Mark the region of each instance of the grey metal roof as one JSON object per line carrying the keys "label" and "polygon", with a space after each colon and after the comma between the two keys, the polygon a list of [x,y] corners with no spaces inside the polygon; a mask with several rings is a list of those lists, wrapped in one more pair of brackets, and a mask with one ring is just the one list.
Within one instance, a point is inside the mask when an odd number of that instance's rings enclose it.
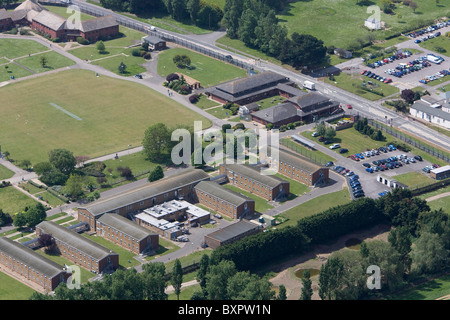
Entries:
{"label": "grey metal roof", "polygon": [[84,253],[97,260],[101,260],[110,255],[116,255],[118,254],[111,251],[111,250],[69,229],[63,226],[58,225],[52,221],[44,221],[39,224],[36,227],[40,229],[47,234],[51,234],[55,239],[63,242],[75,248]]}
{"label": "grey metal roof", "polygon": [[265,121],[272,123],[276,123],[280,121],[286,120],[297,116],[297,109],[295,105],[289,102],[284,102],[278,105],[265,109],[263,109],[253,113],[252,116],[256,117]]}
{"label": "grey metal roof", "polygon": [[414,109],[415,109],[422,112],[432,116],[440,118],[446,121],[450,121],[450,113],[446,112],[439,108],[434,108],[423,102],[417,101],[409,108]]}
{"label": "grey metal roof", "polygon": [[121,232],[126,234],[139,241],[144,239],[151,235],[155,235],[156,234],[124,217],[117,214],[112,213],[108,213],[101,216],[98,220],[99,221]]}
{"label": "grey metal roof", "polygon": [[238,206],[248,201],[255,201],[242,195],[238,193],[228,189],[220,185],[215,182],[207,181],[202,181],[195,186],[195,189],[202,191],[225,201],[231,204]]}
{"label": "grey metal roof", "polygon": [[300,107],[303,108],[316,104],[323,103],[329,101],[329,98],[326,97],[318,93],[312,92],[305,95],[297,96],[293,97],[287,100],[290,101],[296,104]]}
{"label": "grey metal roof", "polygon": [[96,201],[90,205],[83,208],[87,210],[94,215],[99,215],[107,212],[111,212],[119,208],[138,202],[181,187],[185,185],[209,179],[209,175],[204,172],[204,171],[196,169],[189,169],[179,174],[153,182],[141,187],[135,188],[111,198],[101,199],[100,201]]}
{"label": "grey metal roof", "polygon": [[142,38],[143,40],[144,41],[149,43],[150,44],[156,44],[161,42],[165,42],[166,41],[158,37],[154,36],[147,36]]}
{"label": "grey metal roof", "polygon": [[58,275],[64,271],[62,266],[51,260],[35,252],[31,249],[23,245],[8,238],[4,237],[0,237],[0,251],[4,252],[25,264],[50,278],[52,278]]}
{"label": "grey metal roof", "polygon": [[288,93],[293,96],[300,96],[308,94],[308,93],[302,90],[287,84],[283,83],[279,83],[276,87],[280,90],[284,92]]}
{"label": "grey metal roof", "polygon": [[8,13],[5,9],[1,8],[3,9],[0,9],[0,20],[9,19],[10,17],[9,11]]}
{"label": "grey metal roof", "polygon": [[260,183],[269,187],[274,188],[278,186],[282,183],[288,183],[284,180],[272,175],[264,175],[260,174],[259,170],[245,164],[223,164],[221,165],[236,173],[248,177]]}
{"label": "grey metal roof", "polygon": [[62,17],[54,13],[47,11],[43,10],[33,18],[33,21],[35,21],[44,26],[56,31],[64,29],[66,25],[66,20]]}
{"label": "grey metal roof", "polygon": [[261,227],[253,223],[242,220],[240,221],[233,224],[218,230],[208,235],[208,237],[215,239],[222,242],[232,239],[238,236],[251,230],[257,229]]}
{"label": "grey metal roof", "polygon": [[216,89],[234,96],[238,96],[242,94],[247,91],[251,91],[256,90],[261,87],[271,85],[275,86],[279,83],[288,81],[288,78],[280,74],[268,71],[269,72],[264,72],[251,76],[230,81],[217,85]]}
{"label": "grey metal roof", "polygon": [[322,168],[302,158],[298,155],[296,155],[288,151],[283,149],[279,149],[279,160],[286,163],[291,164],[289,165],[296,167],[294,168],[302,169],[310,173],[313,173]]}
{"label": "grey metal roof", "polygon": [[80,31],[87,32],[104,29],[104,28],[108,28],[114,26],[118,26],[118,24],[114,17],[111,15],[107,15],[109,16],[105,16],[85,21],[84,20],[81,24]]}

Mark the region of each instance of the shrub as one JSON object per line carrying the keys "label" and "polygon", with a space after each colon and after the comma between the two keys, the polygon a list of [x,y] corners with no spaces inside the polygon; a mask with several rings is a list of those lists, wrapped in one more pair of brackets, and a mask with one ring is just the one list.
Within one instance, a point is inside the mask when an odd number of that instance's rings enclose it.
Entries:
{"label": "shrub", "polygon": [[151,54],[147,52],[146,52],[144,56],[143,55],[144,59],[149,60],[152,58]]}
{"label": "shrub", "polygon": [[136,57],[139,57],[140,55],[140,50],[138,49],[133,49],[132,51],[132,55]]}
{"label": "shrub", "polygon": [[199,99],[197,95],[195,94],[190,96],[189,97],[189,101],[193,104],[199,101],[197,100]]}
{"label": "shrub", "polygon": [[89,45],[89,40],[86,39],[81,37],[77,37],[77,39],[76,39],[79,44],[84,45]]}
{"label": "shrub", "polygon": [[117,171],[119,171],[121,176],[127,179],[128,180],[132,178],[133,176],[131,169],[128,167],[124,167],[119,166],[118,168],[117,166]]}
{"label": "shrub", "polygon": [[167,74],[166,81],[170,83],[171,82],[175,80],[179,80],[179,76],[177,74],[173,73],[168,75]]}

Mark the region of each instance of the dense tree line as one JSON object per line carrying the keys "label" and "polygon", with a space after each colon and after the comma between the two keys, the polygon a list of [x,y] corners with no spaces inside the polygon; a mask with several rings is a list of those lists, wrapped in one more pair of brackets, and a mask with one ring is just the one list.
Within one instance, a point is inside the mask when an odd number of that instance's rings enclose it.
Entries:
{"label": "dense tree line", "polygon": [[217,28],[223,16],[223,12],[217,5],[198,0],[125,0],[100,0],[102,6],[113,10],[133,13],[139,16],[150,17],[158,13],[168,14],[175,20],[199,26],[204,28],[215,29]]}
{"label": "dense tree line", "polygon": [[289,39],[286,27],[279,25],[275,13],[279,7],[284,5],[284,1],[264,1],[242,0],[226,0],[224,11],[223,24],[227,29],[227,35],[232,39],[238,39],[242,41],[249,47],[254,48],[278,59],[284,63],[288,64],[296,68],[309,67],[319,64],[325,60],[327,50],[322,41],[310,35],[293,33]]}

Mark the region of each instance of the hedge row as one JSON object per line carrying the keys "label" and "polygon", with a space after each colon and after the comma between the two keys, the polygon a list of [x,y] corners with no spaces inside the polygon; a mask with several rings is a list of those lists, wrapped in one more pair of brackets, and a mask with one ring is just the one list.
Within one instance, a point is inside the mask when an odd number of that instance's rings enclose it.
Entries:
{"label": "hedge row", "polygon": [[311,245],[322,244],[353,231],[371,227],[387,221],[386,217],[376,202],[376,200],[364,198],[347,204],[331,208],[319,214],[300,220],[297,226],[293,227],[287,227],[283,229],[269,231],[250,236],[233,243],[219,247],[213,252],[211,257],[212,261],[217,262],[225,259],[234,261],[237,268],[241,270],[248,270],[259,266],[262,264],[279,259],[291,254],[300,254],[308,251]]}

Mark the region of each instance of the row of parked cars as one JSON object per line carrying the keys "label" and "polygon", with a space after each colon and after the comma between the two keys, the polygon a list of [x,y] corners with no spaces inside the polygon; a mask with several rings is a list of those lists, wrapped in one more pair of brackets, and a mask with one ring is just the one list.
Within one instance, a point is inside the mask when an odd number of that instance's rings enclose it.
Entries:
{"label": "row of parked cars", "polygon": [[429,39],[431,39],[439,36],[442,34],[439,32],[435,32],[437,33],[426,35],[428,36],[425,36],[420,39],[413,40],[415,41],[413,42],[417,44],[419,43],[427,41]]}
{"label": "row of parked cars", "polygon": [[378,81],[386,83],[391,83],[393,79],[384,77],[378,75],[373,72],[366,70],[364,70],[360,73],[363,75]]}
{"label": "row of parked cars", "polygon": [[431,170],[441,167],[437,164],[433,164],[428,166],[427,166],[422,169],[422,171],[427,172],[425,173],[430,173]]}
{"label": "row of parked cars", "polygon": [[427,84],[427,83],[432,81],[437,80],[440,78],[444,77],[448,75],[450,75],[450,71],[445,69],[444,69],[432,75],[427,76],[420,80],[419,81],[420,83]]}
{"label": "row of parked cars", "polygon": [[406,74],[408,74],[412,72],[419,71],[424,68],[432,66],[431,65],[426,56],[422,56],[415,59],[406,63],[400,63],[394,68],[396,69],[389,69],[385,70],[385,73],[392,75],[396,77],[401,77]]}
{"label": "row of parked cars", "polygon": [[450,21],[446,21],[446,22],[437,23],[437,24],[429,26],[429,27],[416,31],[412,32],[406,35],[412,38],[416,38],[425,34],[430,33],[447,26],[450,26]]}
{"label": "row of parked cars", "polygon": [[370,173],[388,170],[397,168],[407,164],[414,163],[417,161],[422,161],[423,159],[418,155],[413,157],[409,157],[403,153],[402,155],[394,156],[384,159],[376,160],[371,163],[365,163],[361,164],[367,169],[365,170]]}
{"label": "row of parked cars", "polygon": [[412,55],[412,54],[410,51],[406,50],[404,52],[395,54],[385,58],[383,58],[375,62],[371,63],[366,63],[366,67],[367,66],[371,68],[376,68],[389,63],[394,62],[392,61],[403,59],[408,57]]}
{"label": "row of parked cars", "polygon": [[364,197],[365,195],[365,194],[361,185],[359,181],[359,176],[357,175],[353,175],[348,178],[348,182],[351,188],[351,192],[355,198]]}
{"label": "row of parked cars", "polygon": [[389,153],[387,152],[396,150],[396,147],[393,145],[389,145],[385,147],[383,146],[377,149],[374,149],[370,150],[360,153],[355,153],[354,155],[350,155],[349,158],[353,159],[351,160],[359,161],[364,159],[367,158],[378,155],[382,153]]}

